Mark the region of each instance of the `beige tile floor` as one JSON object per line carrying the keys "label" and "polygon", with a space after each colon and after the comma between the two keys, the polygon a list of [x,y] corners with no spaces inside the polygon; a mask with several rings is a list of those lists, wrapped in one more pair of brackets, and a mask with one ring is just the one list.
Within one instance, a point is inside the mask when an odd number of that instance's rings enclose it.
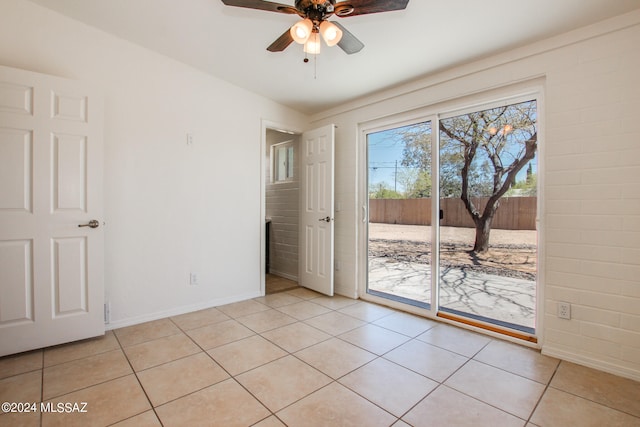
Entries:
{"label": "beige tile floor", "polygon": [[340,297],[328,298],[301,288],[255,299],[111,331],[101,338],[0,358],[0,402],[20,402],[87,403],[86,413],[9,413],[0,415],[0,426],[329,426],[640,426],[640,383],[540,355],[530,349],[372,304]]}

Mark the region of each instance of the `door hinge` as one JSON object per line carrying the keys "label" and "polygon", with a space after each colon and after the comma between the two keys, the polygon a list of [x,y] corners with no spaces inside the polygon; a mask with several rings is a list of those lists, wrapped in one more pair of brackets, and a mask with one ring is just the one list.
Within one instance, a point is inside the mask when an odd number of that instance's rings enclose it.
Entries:
{"label": "door hinge", "polygon": [[110,322],[110,304],[111,303],[108,302],[104,303],[104,322],[105,324],[109,324]]}

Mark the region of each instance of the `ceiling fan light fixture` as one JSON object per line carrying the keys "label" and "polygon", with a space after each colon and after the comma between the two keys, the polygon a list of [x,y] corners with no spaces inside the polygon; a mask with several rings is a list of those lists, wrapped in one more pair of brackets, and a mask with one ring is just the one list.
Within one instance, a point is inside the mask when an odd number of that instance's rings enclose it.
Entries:
{"label": "ceiling fan light fixture", "polygon": [[319,25],[319,30],[324,40],[329,47],[334,46],[339,43],[342,37],[343,33],[339,27],[332,23],[328,21],[324,21]]}
{"label": "ceiling fan light fixture", "polygon": [[293,25],[290,29],[290,33],[294,41],[300,44],[305,44],[310,37],[312,33],[313,29],[313,25],[312,21],[308,18],[300,21]]}
{"label": "ceiling fan light fixture", "polygon": [[320,54],[321,44],[321,42],[317,32],[314,32],[304,45],[304,52],[306,53],[315,55]]}
{"label": "ceiling fan light fixture", "polygon": [[277,3],[280,0],[220,0],[227,6],[268,11],[296,15],[303,19],[289,28],[266,48],[271,52],[281,52],[294,42],[305,45],[305,52],[319,52],[319,43],[313,42],[306,46],[307,41],[314,33],[319,40],[319,32],[328,46],[338,45],[344,52],[350,55],[359,52],[364,48],[364,44],[340,24],[335,21],[331,23],[325,21],[332,16],[336,16],[340,18],[400,10],[404,10],[410,0],[289,0],[288,4],[294,2],[294,5]]}

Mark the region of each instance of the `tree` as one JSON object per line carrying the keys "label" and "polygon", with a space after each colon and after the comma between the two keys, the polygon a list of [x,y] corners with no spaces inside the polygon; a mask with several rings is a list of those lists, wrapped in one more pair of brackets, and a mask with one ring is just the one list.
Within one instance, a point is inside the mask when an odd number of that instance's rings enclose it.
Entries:
{"label": "tree", "polygon": [[[463,201],[466,210],[475,224],[476,234],[473,251],[483,252],[488,250],[492,220],[500,204],[500,200],[513,185],[519,172],[529,163],[530,167],[524,187],[528,193],[535,195],[536,181],[530,161],[535,158],[537,147],[536,112],[536,100],[524,102],[460,115],[439,121],[440,138],[439,143],[439,189],[441,198],[458,197]],[[432,137],[431,122],[425,122],[401,129],[397,135],[404,143],[402,166],[417,169],[416,174],[426,177],[431,183]],[[489,202],[481,209],[472,200],[476,197],[487,197]]]}
{"label": "tree", "polygon": [[[429,191],[418,191],[419,197],[410,192],[407,198],[424,197],[431,197],[431,161],[432,157],[431,148],[432,137],[430,121],[402,128],[396,134],[404,143],[401,165],[411,171],[415,178],[423,180]],[[440,196],[445,198],[454,197],[460,197],[462,181],[460,172],[464,164],[463,154],[458,144],[441,140],[439,180]],[[487,173],[489,167],[487,161],[483,163],[475,162],[470,165],[469,171],[472,193],[476,195],[490,195],[490,188],[486,180],[479,179],[481,175]]]}
{"label": "tree", "polygon": [[371,185],[369,189],[369,199],[399,199],[403,198],[401,194],[390,188],[389,184],[385,182],[381,182],[374,185]]}
{"label": "tree", "polygon": [[404,190],[404,198],[410,199],[419,198],[426,198],[431,197],[431,176],[430,172],[417,169],[418,168],[402,168],[397,175],[398,182]]}
{"label": "tree", "polygon": [[[536,100],[466,114],[444,119],[439,122],[440,138],[440,161],[443,169],[459,170],[460,184],[460,197],[475,225],[476,233],[473,252],[484,252],[488,250],[492,220],[500,204],[500,199],[515,182],[517,174],[535,157],[537,149],[536,108]],[[488,200],[482,211],[477,207],[471,197],[488,196]]]}
{"label": "tree", "polygon": [[[504,196],[511,197],[517,196],[534,197],[537,195],[537,174],[530,172],[531,168],[528,168],[526,179],[521,181],[516,182],[507,192]],[[530,167],[533,164],[529,163]]]}

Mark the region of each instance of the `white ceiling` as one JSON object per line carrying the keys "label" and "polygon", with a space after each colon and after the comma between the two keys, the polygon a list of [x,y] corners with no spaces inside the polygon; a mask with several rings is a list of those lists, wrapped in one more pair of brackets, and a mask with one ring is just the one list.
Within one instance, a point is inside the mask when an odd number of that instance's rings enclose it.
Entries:
{"label": "white ceiling", "polygon": [[[640,0],[411,0],[406,10],[337,19],[366,45],[358,54],[347,55],[337,46],[323,49],[316,62],[303,63],[304,54],[301,46],[294,43],[282,53],[269,53],[265,48],[300,18],[296,16],[227,6],[218,0],[30,0],[43,6],[180,61],[239,86],[306,113],[316,113],[364,95],[424,76],[443,69],[536,41],[640,8]],[[295,0],[283,0],[279,2],[292,5]]]}

